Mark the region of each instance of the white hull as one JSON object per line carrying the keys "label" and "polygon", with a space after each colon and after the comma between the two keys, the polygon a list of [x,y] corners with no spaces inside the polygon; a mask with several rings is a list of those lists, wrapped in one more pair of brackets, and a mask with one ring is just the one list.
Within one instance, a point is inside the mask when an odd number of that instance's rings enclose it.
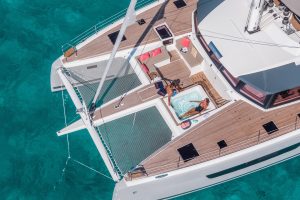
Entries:
{"label": "white hull", "polygon": [[[116,184],[113,196],[113,199],[117,200],[122,199],[160,199],[171,198],[204,189],[248,174],[265,168],[279,163],[292,158],[300,154],[300,130],[298,130],[258,145],[211,161],[190,167],[168,173],[164,176],[160,178],[150,177],[140,180],[126,182],[124,179],[120,182]],[[208,174],[214,176],[214,178],[207,178]],[[223,173],[215,174],[215,173],[223,171]]]}

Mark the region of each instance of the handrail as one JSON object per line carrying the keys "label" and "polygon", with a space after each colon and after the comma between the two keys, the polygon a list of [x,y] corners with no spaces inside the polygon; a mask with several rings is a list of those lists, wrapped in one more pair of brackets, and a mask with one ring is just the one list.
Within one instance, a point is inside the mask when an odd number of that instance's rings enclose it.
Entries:
{"label": "handrail", "polygon": [[[154,167],[146,168],[147,176],[152,174],[155,175],[168,172],[168,171],[175,170],[190,166],[194,164],[208,161],[217,158],[236,152],[261,143],[271,139],[282,135],[292,131],[300,129],[300,119],[296,114],[296,118],[295,122],[287,124],[286,122],[277,123],[278,127],[278,131],[271,133],[273,134],[268,134],[265,130],[261,129],[251,134],[246,137],[236,138],[232,140],[225,142],[229,145],[222,149],[217,148],[217,146],[214,148],[209,148],[206,152],[201,154],[197,157],[190,160],[191,163],[185,162],[181,159],[177,159],[170,162],[165,163],[162,165]],[[195,149],[199,152],[202,152],[198,149]],[[169,168],[169,170],[164,170],[165,168]],[[135,177],[131,179],[136,179]],[[202,150],[204,149],[202,146]]]}
{"label": "handrail", "polygon": [[[125,16],[126,12],[127,9],[123,9],[115,14],[99,22],[90,28],[80,34],[66,43],[61,46],[62,51],[63,55],[68,49],[72,48],[76,49],[76,46],[95,34],[102,30],[109,25],[112,24],[121,19]],[[136,10],[138,10],[159,0],[142,0],[136,4]]]}

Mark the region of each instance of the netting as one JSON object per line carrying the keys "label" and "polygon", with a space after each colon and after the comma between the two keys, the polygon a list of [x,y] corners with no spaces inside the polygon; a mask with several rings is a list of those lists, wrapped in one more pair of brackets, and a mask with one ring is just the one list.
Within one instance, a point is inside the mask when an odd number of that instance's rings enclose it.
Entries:
{"label": "netting", "polygon": [[171,140],[172,133],[159,112],[156,107],[152,107],[126,116],[104,124],[98,127],[104,141],[108,146],[117,165],[123,174],[127,173],[131,169],[136,166],[154,152],[161,147]]}
{"label": "netting", "polygon": [[[98,98],[96,105],[99,106],[133,89],[141,84],[141,83],[138,77],[134,72],[129,62],[125,59],[120,57],[114,59],[112,67],[111,67],[104,83],[104,85]],[[90,65],[74,67],[68,69],[69,75],[70,73],[69,79],[72,84],[78,93],[80,99],[84,102],[87,107],[89,107],[95,95],[98,86],[102,76],[107,60]]]}

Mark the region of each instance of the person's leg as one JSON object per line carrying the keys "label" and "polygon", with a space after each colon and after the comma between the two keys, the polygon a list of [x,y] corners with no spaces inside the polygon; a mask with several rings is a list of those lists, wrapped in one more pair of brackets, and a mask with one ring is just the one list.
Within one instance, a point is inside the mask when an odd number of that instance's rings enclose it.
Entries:
{"label": "person's leg", "polygon": [[184,118],[189,116],[194,115],[198,113],[200,113],[196,111],[195,108],[193,108],[191,109],[182,115],[181,114],[180,118]]}

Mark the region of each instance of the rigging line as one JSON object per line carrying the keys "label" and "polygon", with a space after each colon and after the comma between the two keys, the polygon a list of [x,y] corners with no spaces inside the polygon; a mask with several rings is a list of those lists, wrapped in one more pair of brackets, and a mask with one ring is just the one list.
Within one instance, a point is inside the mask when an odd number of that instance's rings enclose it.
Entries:
{"label": "rigging line", "polygon": [[71,160],[82,166],[86,168],[91,170],[92,171],[93,171],[98,174],[103,176],[113,181],[115,181],[110,177],[108,176],[103,173],[102,173],[91,167],[87,165],[86,165],[83,163],[75,159],[73,159]]}
{"label": "rigging line", "polygon": [[[238,37],[228,35],[224,35],[232,38],[228,38],[215,36],[203,34],[197,34],[197,33],[194,35],[200,36],[204,36],[213,38],[218,39],[226,40],[236,42],[246,43],[269,46],[283,47],[288,48],[300,48],[299,46],[294,46],[279,44],[275,43],[271,43],[260,41],[255,40],[245,39]],[[219,34],[221,35],[223,34],[217,33],[215,34]],[[209,32],[208,30],[207,32]]]}
{"label": "rigging line", "polygon": [[[156,15],[154,20],[149,24],[152,28],[153,26],[157,20],[163,10],[159,10],[159,11]],[[125,92],[122,96],[121,96],[119,101],[118,104],[119,106],[121,103],[124,99],[128,93],[130,91]],[[150,36],[150,34],[149,34],[145,37],[147,37],[146,42],[141,51],[142,52],[144,52],[145,49],[147,44],[148,44]],[[107,127],[105,122],[103,118],[104,117],[101,117],[102,121],[103,122],[106,135],[108,134]],[[136,115],[136,113],[135,113],[133,121],[133,124],[131,130],[132,128],[131,132],[133,131],[133,127],[135,123]],[[138,65],[138,63],[135,63],[135,67],[134,65],[133,70],[134,72],[135,70]],[[134,84],[136,80],[133,80],[131,84],[128,86],[132,87]],[[139,76],[142,70],[140,70],[140,72],[136,75]],[[111,150],[111,146],[109,141],[109,147]],[[102,115],[101,111],[101,107],[100,110],[100,114]],[[135,51],[134,49],[133,52]],[[107,138],[109,138],[108,136]],[[112,154],[112,151],[111,152]]]}
{"label": "rigging line", "polygon": [[[149,25],[152,29],[155,23],[156,23],[162,12],[168,13],[169,12],[165,12],[165,8],[161,10],[159,8],[159,12],[157,13],[149,24]],[[149,34],[145,37],[147,37],[145,44],[142,49],[141,52],[142,53],[143,53],[145,49],[147,44],[148,44],[149,40],[151,34]],[[120,98],[120,102],[119,100],[117,107],[119,104],[120,106],[122,102],[127,95],[129,91],[125,92]],[[134,72],[136,68],[138,66],[139,66],[138,62],[136,62],[134,67],[133,68]],[[132,87],[134,84],[136,80],[133,80],[129,86]],[[139,77],[140,73],[141,75],[142,70],[141,69],[137,75]],[[161,7],[162,6],[166,6],[168,4],[162,3]],[[133,52],[136,50],[131,51]],[[167,1],[166,1],[167,3],[169,2]],[[128,86],[127,88],[129,88]]]}
{"label": "rigging line", "polygon": [[[162,12],[163,12],[163,10],[159,10],[159,11],[156,15],[154,20],[150,22],[153,22],[149,24],[152,28],[153,26]],[[105,122],[102,116],[101,110],[101,106],[100,108],[101,120],[102,120],[104,127],[106,135],[108,134],[107,127]],[[148,45],[149,39],[151,34],[149,34],[145,37],[147,38],[146,41],[145,45],[143,47],[141,52],[143,52],[145,50],[147,43]],[[122,100],[125,98],[129,91],[125,92],[120,98],[120,100],[118,104],[121,104]],[[135,63],[135,67],[134,65],[133,70],[135,70],[138,65],[138,63]],[[133,84],[134,84],[136,80],[134,80],[130,85],[131,88]],[[109,141],[109,145],[108,143],[111,153],[113,154],[111,150],[111,146]],[[142,70],[141,69],[138,75],[137,73],[137,76],[139,76]],[[99,130],[100,134],[102,133]],[[133,52],[135,51],[137,50],[133,50]]]}
{"label": "rigging line", "polygon": [[[159,10],[159,12],[154,16],[155,18],[156,19],[152,18],[153,19],[149,24],[149,26],[153,27],[153,26],[162,12],[164,10]],[[147,34],[146,36],[147,38],[145,44],[142,49],[141,52],[142,53],[143,53],[145,49],[147,44],[148,44],[149,40],[151,34]],[[124,99],[128,93],[130,91],[125,92],[122,96],[121,94],[120,101],[118,102],[119,106]],[[136,61],[134,68],[133,66],[133,71],[135,71],[135,70],[138,65],[138,64]],[[136,80],[134,80],[130,85],[130,87],[134,84]],[[101,115],[101,118],[104,125],[105,123],[105,122],[102,116]],[[136,75],[139,76],[141,74],[142,70],[140,70],[139,74]],[[165,5],[163,2],[162,6]],[[101,112],[99,113],[102,115]],[[132,50],[135,51],[137,50]]]}
{"label": "rigging line", "polygon": [[[91,167],[90,167],[79,161],[71,158],[70,147],[69,135],[67,133],[66,139],[67,137],[67,143],[68,157],[65,162],[65,166],[62,170],[62,172],[58,182],[60,184],[62,182],[62,178],[64,177],[67,166],[70,160],[72,160],[77,163],[99,174],[109,179],[113,180],[112,178],[96,170]],[[63,105],[64,121],[66,127],[68,125],[67,121],[66,108],[65,103],[64,92],[62,89],[62,101]],[[54,190],[56,190],[56,185],[54,185]]]}
{"label": "rigging line", "polygon": [[[94,83],[90,83],[94,81],[85,81],[83,78],[85,77],[80,77],[81,74],[79,74],[71,70],[67,70],[72,73],[70,73],[70,74],[73,79],[79,83],[83,85],[81,86],[85,86],[93,92],[96,92],[96,90],[89,85],[91,85],[98,82],[95,81]],[[77,83],[72,83],[72,85],[74,84],[74,87],[79,87],[82,85],[77,85],[75,84]],[[72,75],[73,73],[73,77]],[[77,77],[74,77],[75,76]],[[81,79],[83,80],[80,80]]]}
{"label": "rigging line", "polygon": [[[70,42],[72,44],[75,40],[75,42],[79,40],[83,37],[87,37],[86,36],[91,29],[94,30],[95,27],[102,27],[104,23],[105,24],[109,24],[110,22],[117,21],[120,14],[122,14],[126,13],[127,8],[125,8],[117,12],[109,17],[105,19],[100,21],[78,35],[72,39],[62,45],[69,45]],[[148,6],[146,5],[152,1],[150,0],[143,0],[139,2],[138,1],[136,6],[142,6],[138,9],[145,7],[143,6]],[[88,37],[90,37],[89,35]],[[105,29],[105,26],[104,27]]]}
{"label": "rigging line", "polygon": [[[65,104],[64,93],[63,91],[65,90],[62,90],[62,98],[63,108],[64,118],[65,126],[66,128],[68,124],[67,123],[66,109]],[[70,153],[70,145],[69,140],[69,136],[68,133],[66,137],[67,139],[67,144],[68,158],[66,162],[66,166],[65,166],[66,168],[69,159],[71,158]],[[65,169],[64,167],[63,172]]]}
{"label": "rigging line", "polygon": [[[109,41],[105,41],[100,44],[104,46],[112,43],[111,42],[111,41],[107,40]],[[167,11],[163,12],[165,13],[165,15],[170,13],[174,13],[176,11],[173,10],[171,11]],[[143,19],[146,19],[144,20],[148,19],[152,19],[152,16],[148,17]],[[110,52],[107,52],[105,53],[98,54],[101,55],[106,54]],[[154,0],[153,3],[156,3],[154,2],[158,0]],[[188,7],[192,6],[193,5],[189,5]],[[123,47],[124,48],[119,48],[121,49],[125,48]],[[160,5],[159,3],[158,7]],[[95,26],[94,24],[93,28]],[[207,0],[209,1],[211,0]],[[149,2],[151,2],[150,0]],[[143,6],[142,8],[144,8]],[[99,23],[101,23],[100,21]]]}
{"label": "rigging line", "polygon": [[[58,185],[59,184],[61,183],[63,178],[65,174],[66,169],[69,161],[71,158],[70,154],[70,150],[69,135],[67,134],[66,138],[67,144],[67,148],[68,156],[65,162],[65,165],[63,169],[62,170],[60,177],[58,181]],[[64,121],[65,126],[66,128],[68,124],[67,123],[67,117],[66,113],[65,98],[64,93],[63,91],[65,90],[60,90],[62,91],[61,94],[63,107]],[[56,190],[56,188],[57,184],[54,185],[54,190]],[[62,81],[61,84],[63,84]]]}
{"label": "rigging line", "polygon": [[131,129],[130,134],[130,136],[133,132],[134,127],[136,119],[137,111],[136,113],[135,111],[134,116]]}

